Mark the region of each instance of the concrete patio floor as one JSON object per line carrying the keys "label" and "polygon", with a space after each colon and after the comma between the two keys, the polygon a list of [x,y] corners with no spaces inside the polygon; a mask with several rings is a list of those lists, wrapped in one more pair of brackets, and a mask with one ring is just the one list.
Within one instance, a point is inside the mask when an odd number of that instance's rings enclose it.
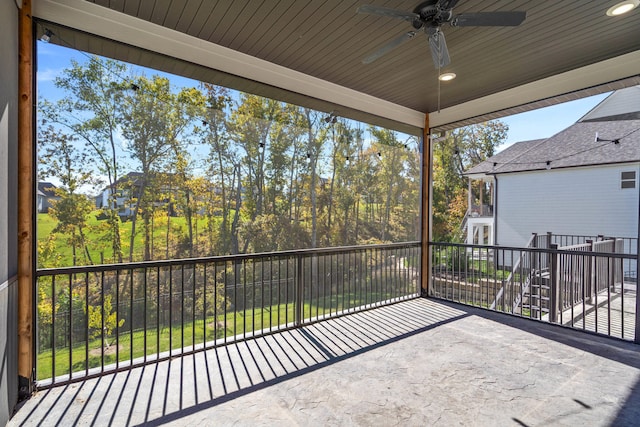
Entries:
{"label": "concrete patio floor", "polygon": [[640,425],[640,346],[550,325],[435,300],[416,299],[275,334],[127,371],[39,392],[19,409],[8,425],[249,425],[341,425],[443,425],[539,426],[562,425]]}

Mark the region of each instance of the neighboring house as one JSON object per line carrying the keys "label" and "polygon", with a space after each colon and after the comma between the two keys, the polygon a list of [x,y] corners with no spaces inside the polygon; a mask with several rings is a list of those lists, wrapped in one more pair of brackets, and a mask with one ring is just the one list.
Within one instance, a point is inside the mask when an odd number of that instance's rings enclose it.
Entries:
{"label": "neighboring house", "polygon": [[116,204],[118,211],[118,215],[122,218],[128,218],[132,216],[135,205],[131,200],[136,197],[137,191],[140,185],[143,174],[138,172],[130,172],[118,179],[114,185],[105,187],[96,198],[96,207],[105,209],[109,207],[110,200],[115,191],[116,195]]}
{"label": "neighboring house", "polygon": [[[95,203],[97,208],[107,209],[109,205],[112,194],[116,193],[116,206],[118,210],[118,215],[124,220],[132,217],[136,206],[135,200],[138,196],[140,188],[143,182],[144,174],[139,172],[130,172],[117,180],[113,187],[106,186],[95,198]],[[156,207],[166,206],[169,202],[168,198],[158,199],[153,202]],[[171,189],[163,185],[161,189],[161,194],[176,193],[177,189]],[[171,216],[176,215],[173,207],[171,205]],[[168,174],[163,174],[164,179],[171,176]]]}
{"label": "neighboring house", "polygon": [[[526,245],[533,233],[567,234],[588,236],[601,235],[617,237],[638,237],[640,171],[640,87],[631,87],[614,92],[573,125],[549,138],[516,143],[464,173],[471,180],[483,180],[493,188],[491,199],[486,203],[494,208],[473,213],[476,199],[470,192],[471,210],[467,212],[466,224],[467,243],[492,244],[521,247]],[[490,236],[483,240],[480,236]]]}
{"label": "neighboring house", "polygon": [[47,182],[38,182],[37,193],[37,212],[44,213],[48,212],[49,208],[53,206],[53,202],[59,199],[59,197],[56,193],[55,190],[57,187],[51,183]]}

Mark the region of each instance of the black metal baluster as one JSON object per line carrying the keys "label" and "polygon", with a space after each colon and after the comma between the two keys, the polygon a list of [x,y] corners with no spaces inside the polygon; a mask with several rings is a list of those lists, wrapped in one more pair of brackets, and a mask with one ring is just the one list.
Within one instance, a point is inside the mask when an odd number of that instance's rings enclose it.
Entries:
{"label": "black metal baluster", "polygon": [[160,337],[161,333],[160,322],[160,310],[161,300],[160,277],[160,273],[161,269],[159,265],[157,268],[157,275],[156,282],[157,292],[156,299],[157,297],[156,310],[156,327],[157,331],[156,336],[156,360],[159,359],[160,353],[161,352],[160,345]]}
{"label": "black metal baluster", "polygon": [[56,380],[56,344],[56,292],[55,288],[56,276],[54,275],[50,277],[52,277],[52,283],[51,287],[52,291],[52,383],[55,384]]}
{"label": "black metal baluster", "polygon": [[203,265],[203,349],[207,349],[207,269],[210,263],[205,262]]}
{"label": "black metal baluster", "polygon": [[116,369],[120,368],[119,367],[119,363],[120,359],[119,354],[119,345],[120,329],[119,331],[120,317],[119,284],[119,276],[120,270],[116,270],[116,323],[115,327],[116,333]]}
{"label": "black metal baluster", "polygon": [[196,319],[195,315],[196,311],[196,270],[197,268],[196,263],[193,263],[193,272],[191,281],[192,283],[192,344],[192,350],[195,351],[196,343],[195,335],[196,323]]}
{"label": "black metal baluster", "polygon": [[69,325],[69,377],[70,380],[72,378],[73,366],[72,359],[73,347],[72,342],[73,344],[73,318],[72,314],[73,310],[73,295],[72,291],[73,283],[73,275],[69,273],[69,313],[68,317]]}
{"label": "black metal baluster", "polygon": [[169,277],[169,356],[173,355],[172,354],[173,346],[173,269],[172,265],[168,265]]}
{"label": "black metal baluster", "polygon": [[85,277],[85,338],[86,342],[85,351],[85,375],[88,375],[89,369],[89,295],[89,272],[86,272]]}
{"label": "black metal baluster", "polygon": [[147,355],[148,351],[147,347],[148,343],[148,332],[147,325],[148,309],[147,305],[148,293],[148,277],[149,271],[145,266],[143,269],[143,330],[144,328],[143,337],[143,348],[144,346],[143,355],[143,359],[145,364],[147,361]]}

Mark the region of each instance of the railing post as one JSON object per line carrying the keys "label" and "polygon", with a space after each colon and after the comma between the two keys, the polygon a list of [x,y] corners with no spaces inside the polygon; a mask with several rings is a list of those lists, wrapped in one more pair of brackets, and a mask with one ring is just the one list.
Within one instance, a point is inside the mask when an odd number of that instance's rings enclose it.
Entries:
{"label": "railing post", "polygon": [[[532,271],[538,268],[537,263],[537,258],[534,252],[528,252],[529,260],[529,261],[528,265],[524,265],[525,269],[527,267]],[[531,242],[530,247],[534,248],[538,248],[538,244],[537,233],[532,233],[532,237],[530,241]],[[523,257],[524,260],[527,257]]]}
{"label": "railing post", "polygon": [[[552,232],[547,232],[546,235],[546,248],[552,248],[553,236]],[[549,265],[553,256],[553,254],[548,254],[547,257],[546,264]],[[559,246],[563,246],[561,245],[556,244],[556,248]]]}
{"label": "railing post", "polygon": [[[607,262],[609,271],[609,282],[606,287],[610,289],[612,288],[615,293],[615,286],[618,276],[618,260],[613,257],[609,257]],[[612,247],[611,251],[612,255],[616,253],[618,239],[614,238]],[[622,258],[619,260],[620,266],[620,270],[622,270],[623,259]],[[621,286],[623,282],[621,279]]]}
{"label": "railing post", "polygon": [[421,147],[422,149],[421,186],[421,207],[420,211],[421,225],[421,296],[428,297],[431,293],[432,268],[431,247],[430,243],[431,239],[432,190],[431,186],[432,180],[432,148],[429,121],[429,114],[425,114],[425,120]]}
{"label": "railing post", "polygon": [[[594,286],[595,280],[594,276],[596,275],[597,265],[596,256],[589,256],[585,262],[586,272],[586,289],[588,293],[588,300],[591,304],[594,298],[595,292]],[[593,240],[587,239],[586,242],[589,246],[585,250],[589,252],[593,252]],[[587,295],[583,295],[583,299],[587,300]]]}
{"label": "railing post", "polygon": [[[634,342],[640,345],[640,299],[636,297],[638,296],[636,291],[635,312],[635,321]],[[636,267],[636,288],[640,282],[640,228],[638,228],[638,236],[636,240],[636,261],[635,259]],[[621,287],[622,287],[621,292],[624,292],[624,271],[623,275]],[[640,208],[638,217],[640,223]],[[639,201],[639,209],[640,207],[640,199]],[[629,246],[630,251],[631,253],[631,248]]]}
{"label": "railing post", "polygon": [[[559,291],[558,280],[558,273],[557,268],[559,263],[558,260],[559,255],[557,252],[549,252],[550,260],[549,264],[550,282],[550,295],[549,318],[550,323],[556,323],[558,319]],[[551,244],[549,248],[553,251],[555,251],[559,248],[557,244]]]}
{"label": "railing post", "polygon": [[303,315],[302,311],[303,305],[303,258],[301,254],[296,255],[297,260],[296,277],[296,282],[295,305],[295,317],[294,322],[296,326],[300,326],[303,321]]}

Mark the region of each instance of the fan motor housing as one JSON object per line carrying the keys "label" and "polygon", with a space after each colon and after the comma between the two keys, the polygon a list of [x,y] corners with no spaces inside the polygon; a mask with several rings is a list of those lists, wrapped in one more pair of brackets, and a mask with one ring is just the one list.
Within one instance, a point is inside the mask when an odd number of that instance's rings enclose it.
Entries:
{"label": "fan motor housing", "polygon": [[436,27],[443,23],[451,20],[453,16],[453,12],[452,9],[446,10],[441,10],[438,8],[439,0],[428,0],[419,4],[412,12],[420,16],[420,18],[413,21],[412,24],[415,29],[421,29],[423,26]]}

